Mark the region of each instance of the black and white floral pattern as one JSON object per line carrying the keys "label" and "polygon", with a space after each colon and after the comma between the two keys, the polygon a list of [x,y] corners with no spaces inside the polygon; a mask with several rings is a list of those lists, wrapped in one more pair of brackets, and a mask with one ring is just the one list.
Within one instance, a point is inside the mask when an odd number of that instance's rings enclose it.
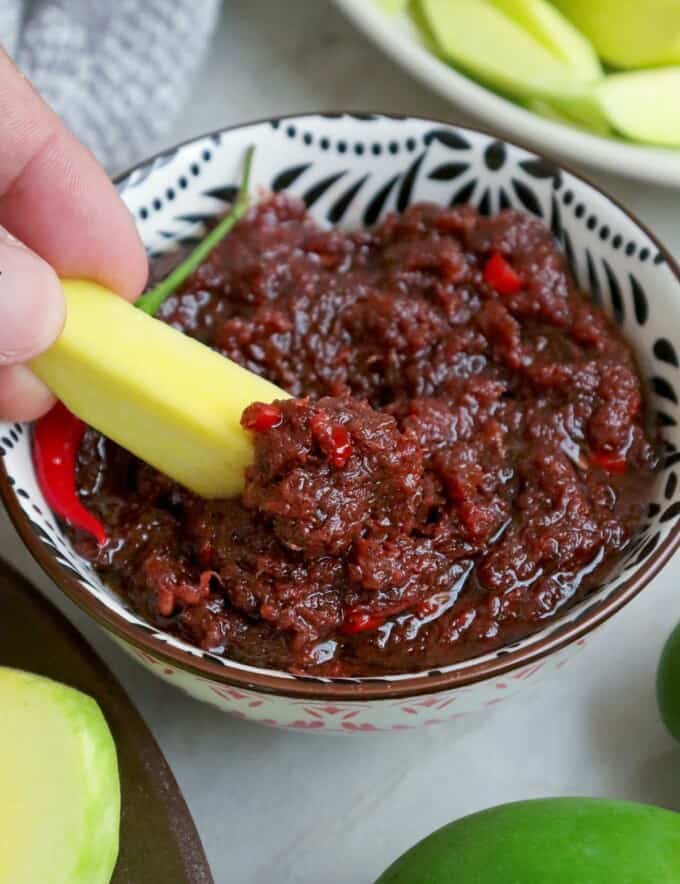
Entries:
{"label": "black and white floral pattern", "polygon": [[[528,646],[580,619],[618,590],[667,538],[680,514],[678,471],[680,460],[680,282],[655,242],[613,201],[580,179],[522,149],[477,132],[425,120],[368,115],[337,114],[303,116],[252,124],[201,138],[148,161],[117,182],[118,189],[134,216],[150,255],[199,236],[204,222],[222,212],[235,193],[246,146],[256,144],[253,172],[253,189],[288,191],[302,197],[319,223],[350,228],[375,223],[388,212],[404,210],[413,201],[428,200],[447,205],[469,201],[487,214],[511,206],[543,218],[563,246],[577,280],[612,314],[636,348],[642,373],[648,382],[650,404],[659,421],[667,453],[648,504],[646,522],[607,583],[539,633],[512,647]],[[13,489],[36,534],[66,571],[70,572],[103,604],[161,641],[224,664],[222,659],[189,646],[143,623],[71,549],[39,491],[31,461],[30,434],[23,425],[0,425],[0,448]],[[461,663],[439,671],[465,668],[470,663]],[[513,648],[504,648],[488,657],[505,655]],[[243,671],[263,671],[230,662]]]}

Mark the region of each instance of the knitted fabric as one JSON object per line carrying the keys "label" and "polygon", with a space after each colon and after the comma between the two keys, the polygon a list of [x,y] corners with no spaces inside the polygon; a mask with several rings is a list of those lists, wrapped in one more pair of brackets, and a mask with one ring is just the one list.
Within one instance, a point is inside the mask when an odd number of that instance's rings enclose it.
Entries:
{"label": "knitted fabric", "polygon": [[145,157],[175,118],[190,93],[193,78],[210,41],[217,17],[219,0],[0,0],[0,40],[9,54],[66,124],[112,174]]}

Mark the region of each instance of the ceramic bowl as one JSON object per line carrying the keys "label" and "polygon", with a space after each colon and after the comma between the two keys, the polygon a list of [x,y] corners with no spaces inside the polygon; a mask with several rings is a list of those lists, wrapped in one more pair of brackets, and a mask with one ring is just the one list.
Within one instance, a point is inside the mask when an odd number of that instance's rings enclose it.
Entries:
{"label": "ceramic bowl", "polygon": [[640,144],[620,138],[602,136],[537,114],[483,86],[447,64],[430,51],[408,14],[390,14],[379,6],[378,0],[334,0],[359,29],[398,64],[407,70],[421,81],[480,122],[511,138],[517,138],[537,149],[579,164],[584,164],[635,179],[651,181],[663,187],[680,187],[680,150]]}
{"label": "ceramic bowl", "polygon": [[135,218],[150,255],[160,253],[196,236],[205,221],[222,212],[234,193],[246,146],[255,143],[254,185],[267,190],[286,190],[303,198],[318,221],[349,228],[376,223],[386,212],[402,210],[413,201],[428,200],[447,205],[469,200],[487,214],[509,205],[542,217],[562,244],[576,279],[610,312],[635,346],[653,410],[658,415],[667,451],[651,492],[644,524],[607,581],[536,634],[479,658],[427,672],[389,677],[328,679],[266,670],[236,663],[197,649],[145,623],[74,552],[40,492],[31,460],[31,428],[17,424],[0,425],[1,466],[0,489],[9,513],[32,554],[57,585],[147,668],[198,698],[236,715],[269,725],[323,732],[395,731],[436,724],[509,699],[532,680],[559,670],[592,633],[644,588],[672,554],[680,539],[680,492],[677,469],[680,458],[680,279],[676,265],[655,239],[616,202],[579,177],[522,148],[483,133],[430,120],[373,115],[319,114],[269,120],[216,132],[170,150],[142,164],[118,180],[118,189]]}

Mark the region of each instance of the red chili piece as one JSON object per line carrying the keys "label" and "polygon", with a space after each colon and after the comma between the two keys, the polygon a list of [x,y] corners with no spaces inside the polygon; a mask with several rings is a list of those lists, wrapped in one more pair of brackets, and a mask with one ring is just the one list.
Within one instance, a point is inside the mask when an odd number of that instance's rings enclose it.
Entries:
{"label": "red chili piece", "polygon": [[337,425],[332,427],[331,434],[332,451],[330,457],[333,466],[337,468],[343,468],[351,456],[352,452],[352,447],[349,435],[344,427]]}
{"label": "red chili piece", "polygon": [[385,615],[373,614],[357,609],[349,609],[346,614],[341,630],[344,634],[349,635],[374,630],[383,624],[386,619]]}
{"label": "red chili piece", "polygon": [[246,429],[258,432],[263,432],[280,426],[283,421],[283,415],[280,407],[274,404],[259,403],[254,403],[247,407],[243,413],[241,420],[241,425]]}
{"label": "red chili piece", "polygon": [[312,417],[310,424],[312,434],[321,449],[335,468],[340,469],[345,467],[353,451],[349,433],[341,424],[332,425],[326,412],[319,412]]}
{"label": "red chili piece", "polygon": [[502,295],[510,295],[514,294],[520,290],[524,284],[522,279],[516,272],[508,261],[502,256],[500,252],[495,251],[487,261],[483,271],[484,281],[497,292]]}
{"label": "red chili piece", "polygon": [[99,546],[103,546],[107,540],[105,529],[100,521],[84,507],[78,496],[76,488],[76,457],[87,425],[76,417],[61,403],[57,403],[50,411],[36,422],[33,429],[33,456],[38,481],[46,501],[50,508],[73,527],[86,531],[94,536]]}
{"label": "red chili piece", "polygon": [[590,453],[590,459],[591,463],[611,474],[615,474],[619,475],[624,473],[627,468],[627,461],[624,455],[608,452],[593,452]]}

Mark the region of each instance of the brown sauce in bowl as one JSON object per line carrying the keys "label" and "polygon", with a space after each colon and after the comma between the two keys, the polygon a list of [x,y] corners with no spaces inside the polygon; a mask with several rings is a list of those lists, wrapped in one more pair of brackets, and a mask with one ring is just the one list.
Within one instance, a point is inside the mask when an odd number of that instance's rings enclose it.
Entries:
{"label": "brown sauce in bowl", "polygon": [[256,456],[240,499],[214,501],[199,499],[90,429],[79,453],[77,482],[83,502],[104,521],[110,540],[100,552],[85,535],[72,534],[77,547],[149,622],[205,649],[257,666],[336,676],[413,672],[475,656],[528,635],[598,584],[639,525],[656,457],[652,437],[646,432],[642,386],[632,351],[614,324],[578,290],[548,229],[533,217],[510,210],[488,218],[467,207],[414,206],[370,230],[351,233],[319,228],[295,199],[278,195],[254,208],[162,309],[161,318],[298,396],[263,413],[256,404],[245,411],[243,424],[253,428]]}

